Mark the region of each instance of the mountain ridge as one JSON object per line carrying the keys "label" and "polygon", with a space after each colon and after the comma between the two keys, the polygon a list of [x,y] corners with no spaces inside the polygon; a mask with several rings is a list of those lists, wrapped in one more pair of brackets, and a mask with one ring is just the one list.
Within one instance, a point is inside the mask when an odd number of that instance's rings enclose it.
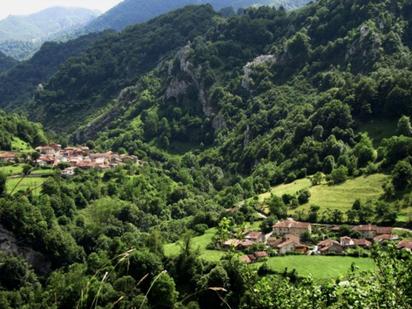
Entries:
{"label": "mountain ridge", "polygon": [[79,29],[88,23],[93,19],[97,17],[97,12],[88,9],[73,7],[52,7],[29,15],[21,16],[10,16],[0,21],[0,50],[10,56],[18,57],[20,60],[31,55],[27,51],[20,56],[17,52],[20,45],[25,42],[31,45],[30,53],[34,52],[43,42],[52,38],[64,35],[65,33],[69,33]]}
{"label": "mountain ridge", "polygon": [[282,6],[288,9],[292,9],[300,7],[310,1],[308,0],[153,0],[149,2],[141,0],[125,0],[110,10],[89,23],[86,27],[86,31],[100,31],[106,29],[122,30],[128,26],[144,22],[163,14],[183,7],[189,5],[211,4],[217,11],[224,8],[233,7],[235,10],[241,8],[246,8],[255,5],[263,5]]}

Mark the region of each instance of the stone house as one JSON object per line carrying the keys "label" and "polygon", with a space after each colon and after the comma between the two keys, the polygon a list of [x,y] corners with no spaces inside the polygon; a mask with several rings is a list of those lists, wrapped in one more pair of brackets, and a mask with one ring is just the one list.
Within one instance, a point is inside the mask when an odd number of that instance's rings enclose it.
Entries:
{"label": "stone house", "polygon": [[310,223],[294,221],[293,219],[287,219],[289,220],[285,220],[279,221],[273,225],[273,234],[277,236],[283,236],[289,234],[300,236],[306,232],[311,233],[311,225]]}
{"label": "stone house", "polygon": [[338,241],[330,239],[326,239],[318,243],[318,251],[322,254],[338,254],[342,253],[344,249],[343,248]]}

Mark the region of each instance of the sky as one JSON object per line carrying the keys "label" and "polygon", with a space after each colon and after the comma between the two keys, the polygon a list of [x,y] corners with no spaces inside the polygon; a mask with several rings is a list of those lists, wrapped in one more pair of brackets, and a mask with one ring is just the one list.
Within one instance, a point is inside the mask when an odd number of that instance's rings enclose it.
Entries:
{"label": "sky", "polygon": [[0,0],[0,20],[10,15],[27,15],[41,10],[50,7],[57,6],[78,7],[82,7],[97,10],[104,12],[111,8],[123,0]]}

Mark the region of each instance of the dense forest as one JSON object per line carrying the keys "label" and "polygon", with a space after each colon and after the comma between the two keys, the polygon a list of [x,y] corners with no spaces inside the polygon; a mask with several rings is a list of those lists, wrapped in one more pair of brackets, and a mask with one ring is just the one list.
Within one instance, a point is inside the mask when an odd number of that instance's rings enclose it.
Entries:
{"label": "dense forest", "polygon": [[107,33],[92,34],[86,35],[74,40],[63,43],[51,42],[45,43],[35,55],[31,59],[17,63],[6,72],[0,75],[0,107],[16,110],[21,110],[23,106],[32,99],[36,90],[41,89],[44,84],[58,71],[59,66],[63,64],[68,58],[78,55],[89,48],[94,42],[109,34]]}
{"label": "dense forest", "polygon": [[[400,308],[412,308],[412,255],[390,243],[373,246],[367,254],[374,266],[373,270],[359,270],[354,263],[340,277],[322,281],[297,273],[295,269],[271,270],[267,264],[245,265],[234,251],[228,250],[217,259],[204,259],[193,240],[213,230],[215,234],[208,246],[251,223],[266,233],[277,220],[293,216],[297,219],[315,223],[352,225],[369,223],[401,227],[405,234],[412,222],[398,220],[400,212],[412,206],[412,54],[412,0],[321,0],[289,13],[284,8],[262,7],[224,14],[215,13],[211,5],[189,6],[119,32],[85,37],[63,44],[47,44],[32,60],[22,63],[0,76],[0,106],[26,113],[30,119],[40,121],[47,131],[18,115],[0,114],[0,150],[9,150],[15,136],[35,147],[51,139],[64,144],[83,144],[97,152],[110,151],[137,156],[142,164],[130,164],[107,170],[77,170],[73,177],[52,176],[44,179],[39,190],[24,189],[11,192],[6,187],[13,179],[0,171],[0,231],[19,255],[0,254],[0,308]],[[376,174],[385,175],[382,192],[376,200],[358,200],[344,213],[339,209],[320,213],[319,206],[310,204],[308,212],[299,212],[301,205],[310,202],[310,194],[305,190],[279,196],[269,194],[267,200],[259,202],[259,195],[278,185],[308,178],[313,185],[338,186],[352,179]],[[49,66],[36,65],[35,58],[42,62],[56,59],[54,67],[32,81],[33,72]],[[178,243],[176,255],[166,254],[165,243]],[[267,203],[269,212],[266,216],[256,211],[257,203]],[[28,177],[37,162],[30,162],[24,177]]]}
{"label": "dense forest", "polygon": [[9,69],[15,65],[16,63],[17,65],[17,61],[14,60],[14,59],[7,56],[0,52],[0,74],[5,71]]}

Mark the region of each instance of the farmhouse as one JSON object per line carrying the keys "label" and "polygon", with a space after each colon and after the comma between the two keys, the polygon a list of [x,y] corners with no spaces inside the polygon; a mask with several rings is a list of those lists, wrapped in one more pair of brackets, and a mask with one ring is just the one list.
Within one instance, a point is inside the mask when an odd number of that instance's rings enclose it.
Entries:
{"label": "farmhouse", "polygon": [[326,239],[318,243],[318,251],[322,254],[339,254],[343,252],[343,248],[338,241],[330,239]]}
{"label": "farmhouse", "polygon": [[274,225],[273,226],[273,234],[277,236],[283,236],[289,234],[300,236],[306,232],[311,233],[311,225],[310,223],[294,221],[293,219],[289,219],[287,220],[279,221]]}
{"label": "farmhouse", "polygon": [[263,242],[265,239],[265,235],[261,232],[254,231],[250,232],[245,235],[245,239],[248,240],[255,242]]}
{"label": "farmhouse", "polygon": [[17,154],[15,152],[7,151],[2,151],[4,152],[0,152],[0,160],[1,162],[5,162],[9,163],[16,162],[17,158]]}
{"label": "farmhouse", "polygon": [[344,248],[356,247],[357,246],[367,248],[371,247],[372,243],[369,241],[365,239],[353,239],[347,236],[345,236],[340,238],[340,245]]}
{"label": "farmhouse", "polygon": [[377,236],[380,235],[387,234],[391,234],[392,232],[392,228],[390,227],[379,227],[375,225],[367,224],[369,225],[361,225],[353,227],[352,230],[359,233],[362,237],[368,239],[372,239]]}
{"label": "farmhouse", "polygon": [[271,247],[277,250],[279,254],[285,254],[293,252],[298,253],[306,253],[308,250],[308,246],[301,244],[298,236],[290,234],[288,234],[279,239],[273,238],[274,237],[269,238],[267,244]]}

